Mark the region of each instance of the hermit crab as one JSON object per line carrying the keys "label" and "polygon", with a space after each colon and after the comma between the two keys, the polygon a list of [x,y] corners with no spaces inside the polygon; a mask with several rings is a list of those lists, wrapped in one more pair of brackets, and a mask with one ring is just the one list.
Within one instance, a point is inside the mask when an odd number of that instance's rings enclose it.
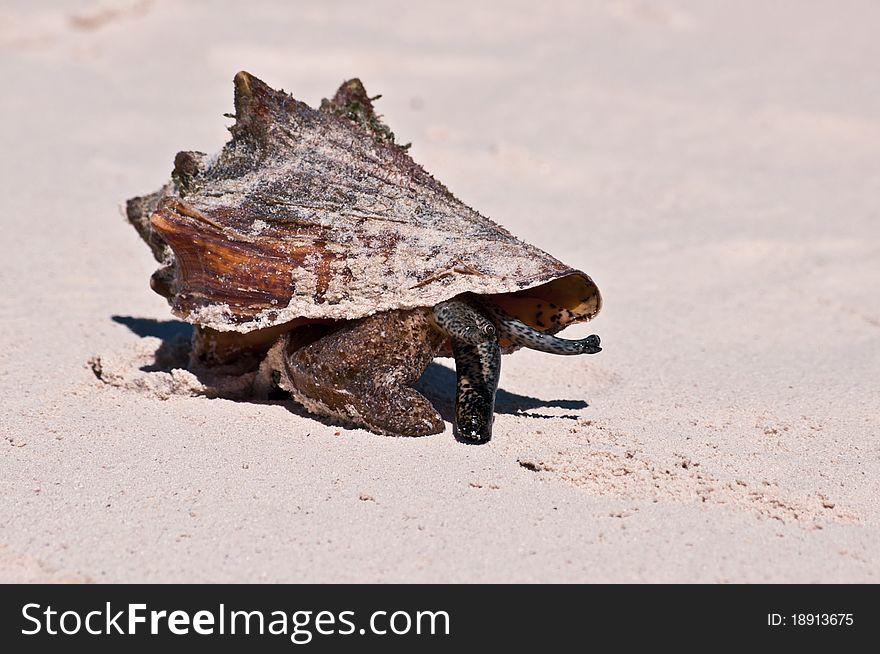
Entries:
{"label": "hermit crab", "polygon": [[232,138],[215,157],[187,150],[176,154],[171,181],[155,193],[127,201],[126,215],[162,266],[151,276],[152,289],[167,299],[175,315],[195,326],[191,364],[242,373],[259,369],[313,414],[391,435],[416,436],[442,432],[445,423],[429,401],[412,387],[436,356],[454,356],[457,374],[455,428],[461,440],[479,443],[490,440],[501,355],[523,347],[561,355],[592,354],[601,351],[598,335],[568,341],[553,335],[571,323],[591,320],[601,308],[600,292],[590,277],[511,235],[508,231],[462,203],[412,159],[377,114],[360,80],[349,80],[316,110],[243,71],[235,75]]}

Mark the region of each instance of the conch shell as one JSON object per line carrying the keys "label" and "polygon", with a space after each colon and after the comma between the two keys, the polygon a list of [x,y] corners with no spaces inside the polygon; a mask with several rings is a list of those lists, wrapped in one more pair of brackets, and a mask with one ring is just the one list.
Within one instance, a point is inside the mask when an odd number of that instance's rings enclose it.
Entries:
{"label": "conch shell", "polygon": [[333,98],[316,110],[243,71],[235,76],[235,111],[232,138],[214,158],[192,151],[177,154],[171,183],[153,195],[129,200],[128,216],[163,265],[153,276],[153,289],[167,297],[175,315],[212,332],[282,331],[285,325],[313,321],[353,320],[387,310],[429,307],[464,293],[490,295],[495,303],[530,326],[553,333],[570,323],[592,319],[601,307],[601,295],[590,277],[518,238],[455,198],[448,189],[415,163],[374,112],[371,100],[357,78],[344,83]]}

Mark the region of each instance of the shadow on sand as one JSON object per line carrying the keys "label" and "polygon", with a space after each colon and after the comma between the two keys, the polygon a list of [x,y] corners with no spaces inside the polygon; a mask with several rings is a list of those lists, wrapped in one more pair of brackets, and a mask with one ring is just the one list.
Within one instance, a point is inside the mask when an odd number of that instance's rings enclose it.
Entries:
{"label": "shadow on sand", "polygon": [[[188,368],[189,344],[194,330],[190,324],[177,320],[159,320],[115,315],[110,318],[115,322],[124,326],[140,337],[153,337],[161,339],[162,343],[157,349],[154,363],[140,368],[145,372],[168,371],[176,367]],[[576,411],[587,408],[589,403],[581,400],[543,400],[533,397],[509,392],[499,387],[496,396],[496,412],[504,414],[523,414],[538,418],[564,418],[574,420],[578,418]],[[421,378],[415,385],[416,389],[427,397],[447,422],[454,423],[455,409],[456,372],[452,369],[435,362],[430,364]],[[287,400],[286,404],[293,414],[316,419],[324,424],[336,426],[340,424],[311,415],[296,403],[289,401],[289,395],[280,389],[269,398],[270,404],[282,400]],[[554,408],[567,410],[572,413],[550,415],[532,412],[533,409]],[[200,379],[204,371],[192,370]],[[253,403],[264,403],[267,401],[254,399]]]}
{"label": "shadow on sand", "polygon": [[159,320],[115,315],[110,318],[115,322],[126,327],[135,334],[141,337],[155,337],[167,341],[179,338],[191,339],[193,330],[192,325],[178,320]]}
{"label": "shadow on sand", "polygon": [[[454,370],[438,363],[433,362],[414,387],[428,398],[446,421],[453,422],[455,413],[454,409],[456,386],[456,374]],[[558,408],[573,411],[588,408],[588,403],[581,400],[543,400],[533,397],[509,392],[499,387],[496,393],[495,413],[508,414],[518,414],[528,412],[526,415],[538,418],[560,417],[575,420],[579,417],[576,413],[549,415],[529,412],[534,409],[549,408]]]}

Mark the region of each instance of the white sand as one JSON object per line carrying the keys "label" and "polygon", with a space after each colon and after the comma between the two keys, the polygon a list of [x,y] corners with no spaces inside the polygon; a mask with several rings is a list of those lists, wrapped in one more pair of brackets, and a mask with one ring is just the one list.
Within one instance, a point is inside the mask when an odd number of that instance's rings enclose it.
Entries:
{"label": "white sand", "polygon": [[[0,167],[4,261],[0,276],[0,581],[879,581],[880,424],[880,77],[879,4],[822,2],[652,2],[632,0],[557,5],[455,2],[417,12],[412,2],[335,4],[271,2],[6,2],[0,12],[0,70],[3,80]],[[161,342],[127,328],[172,319],[164,300],[150,292],[151,254],[119,214],[120,202],[163,184],[178,149],[218,150],[226,138],[234,72],[243,68],[315,105],[346,77],[360,76],[413,156],[465,201],[547,251],[595,276],[607,303],[595,323],[569,331],[601,334],[605,351],[596,357],[564,358],[524,351],[505,358],[494,441],[482,448],[458,444],[450,433],[407,441],[328,426],[283,406],[181,396],[199,385],[183,371],[167,393],[168,376],[139,371]],[[450,370],[433,368],[426,383],[448,415],[452,392]],[[102,384],[86,363],[97,355],[119,384]]]}

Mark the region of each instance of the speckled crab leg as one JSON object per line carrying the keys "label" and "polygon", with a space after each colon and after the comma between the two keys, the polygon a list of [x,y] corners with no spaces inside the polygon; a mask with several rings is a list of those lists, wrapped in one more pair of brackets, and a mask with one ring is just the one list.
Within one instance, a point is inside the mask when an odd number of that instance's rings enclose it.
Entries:
{"label": "speckled crab leg", "polygon": [[492,320],[501,336],[515,345],[547,353],[562,355],[594,354],[601,351],[599,335],[591,335],[579,340],[573,340],[565,339],[541,332],[510,316],[494,305],[487,301],[481,303],[481,307]]}
{"label": "speckled crab leg", "polygon": [[460,438],[473,442],[485,442],[490,439],[494,415],[494,403],[501,370],[501,356],[496,327],[490,319],[471,304],[461,300],[451,300],[438,304],[434,309],[434,321],[441,330],[449,336],[456,364],[457,378],[456,411],[456,428]]}

